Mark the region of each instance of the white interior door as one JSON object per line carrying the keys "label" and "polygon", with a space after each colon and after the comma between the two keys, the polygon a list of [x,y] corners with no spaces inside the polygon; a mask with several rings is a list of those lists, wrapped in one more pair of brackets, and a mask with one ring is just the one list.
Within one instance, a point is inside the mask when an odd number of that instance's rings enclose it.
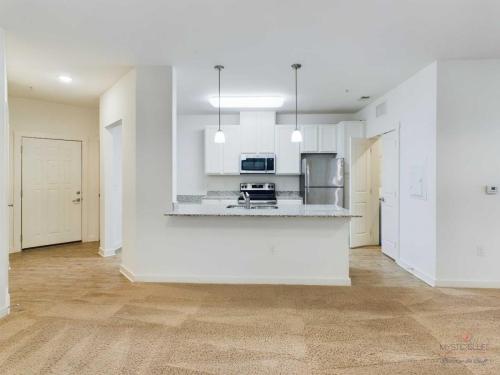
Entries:
{"label": "white interior door", "polygon": [[381,192],[381,198],[382,202],[381,209],[381,215],[382,219],[381,226],[381,236],[382,252],[393,259],[397,260],[399,256],[399,139],[397,130],[383,135],[381,140],[382,144]]}
{"label": "white interior door", "polygon": [[81,155],[81,142],[34,138],[23,138],[22,145],[22,248],[26,248],[81,240],[81,170],[82,166]]}
{"label": "white interior door", "polygon": [[350,222],[350,248],[371,245],[372,243],[372,226],[371,203],[372,196],[371,181],[371,168],[370,149],[373,141],[368,139],[351,138],[351,160],[350,182],[349,186],[350,192],[350,208],[351,212],[357,215],[362,215],[358,218],[352,218]]}

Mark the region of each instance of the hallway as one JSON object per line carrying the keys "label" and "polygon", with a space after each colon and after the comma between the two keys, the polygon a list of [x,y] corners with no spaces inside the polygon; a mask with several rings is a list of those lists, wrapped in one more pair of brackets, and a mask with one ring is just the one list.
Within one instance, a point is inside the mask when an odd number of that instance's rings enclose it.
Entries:
{"label": "hallway", "polygon": [[[118,273],[119,258],[102,258],[97,255],[97,242],[34,249],[11,255],[11,315],[0,321],[0,366],[2,374],[344,374],[500,374],[500,290],[432,289],[402,270],[390,260],[382,256],[377,248],[354,249],[351,258],[352,287],[267,286],[245,285],[132,284]],[[477,350],[456,350],[455,343],[474,344]]]}

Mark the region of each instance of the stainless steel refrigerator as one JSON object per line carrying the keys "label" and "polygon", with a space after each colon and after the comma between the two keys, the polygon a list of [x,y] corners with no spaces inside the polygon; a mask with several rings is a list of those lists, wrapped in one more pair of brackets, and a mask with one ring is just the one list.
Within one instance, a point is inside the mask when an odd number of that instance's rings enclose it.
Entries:
{"label": "stainless steel refrigerator", "polygon": [[300,191],[305,204],[333,204],[344,208],[344,158],[335,158],[335,154],[303,154],[301,162]]}

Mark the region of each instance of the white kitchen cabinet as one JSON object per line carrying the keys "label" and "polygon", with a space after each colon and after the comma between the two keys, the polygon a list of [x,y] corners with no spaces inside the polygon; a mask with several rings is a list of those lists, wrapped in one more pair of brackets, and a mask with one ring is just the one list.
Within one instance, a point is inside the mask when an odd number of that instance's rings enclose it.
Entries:
{"label": "white kitchen cabinet", "polygon": [[275,142],[276,164],[276,175],[300,175],[300,144],[291,142],[291,135],[295,128],[295,125],[275,125]]}
{"label": "white kitchen cabinet", "polygon": [[333,153],[337,152],[336,125],[318,125],[318,152]]}
{"label": "white kitchen cabinet", "polygon": [[342,121],[337,126],[337,157],[341,157],[344,158],[345,166],[345,173],[349,174],[350,170],[350,146],[351,138],[365,138],[365,122],[361,121]]}
{"label": "white kitchen cabinet", "polygon": [[337,148],[336,125],[304,125],[300,127],[303,137],[303,142],[301,143],[300,150],[301,153],[337,153]]}
{"label": "white kitchen cabinet", "polygon": [[318,126],[314,125],[305,125],[300,127],[303,137],[303,141],[301,145],[300,144],[300,149],[301,153],[305,153],[318,152],[319,147],[318,142]]}
{"label": "white kitchen cabinet", "polygon": [[267,112],[252,111],[240,112],[241,142],[241,153],[274,153],[275,141],[275,134],[274,129],[276,118],[275,112],[265,111]]}
{"label": "white kitchen cabinet", "polygon": [[226,126],[223,128],[224,134],[225,132],[226,141],[223,145],[223,174],[231,175],[230,174],[236,175],[240,175],[240,153],[241,155],[240,147],[240,126]]}
{"label": "white kitchen cabinet", "polygon": [[218,144],[214,142],[214,136],[219,127],[216,126],[209,126],[205,128],[205,173],[213,175],[227,174],[228,175],[234,174],[239,175],[240,145],[240,126],[223,126],[222,130],[224,131],[226,142],[223,144]]}
{"label": "white kitchen cabinet", "polygon": [[205,174],[223,174],[223,144],[219,144],[214,142],[214,138],[216,131],[219,129],[215,126],[205,127]]}

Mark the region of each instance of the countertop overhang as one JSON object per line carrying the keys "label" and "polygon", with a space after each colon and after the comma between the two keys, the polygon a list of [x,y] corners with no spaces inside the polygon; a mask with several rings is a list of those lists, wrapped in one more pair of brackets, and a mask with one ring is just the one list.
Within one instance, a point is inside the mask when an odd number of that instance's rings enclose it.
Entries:
{"label": "countertop overhang", "polygon": [[243,207],[229,208],[225,205],[219,204],[210,205],[196,204],[175,204],[173,208],[165,213],[165,216],[208,216],[213,217],[217,216],[222,217],[296,217],[346,218],[359,217],[361,216],[352,214],[349,210],[333,205],[300,205],[290,204],[278,205],[278,209],[269,208],[251,209],[247,209]]}

